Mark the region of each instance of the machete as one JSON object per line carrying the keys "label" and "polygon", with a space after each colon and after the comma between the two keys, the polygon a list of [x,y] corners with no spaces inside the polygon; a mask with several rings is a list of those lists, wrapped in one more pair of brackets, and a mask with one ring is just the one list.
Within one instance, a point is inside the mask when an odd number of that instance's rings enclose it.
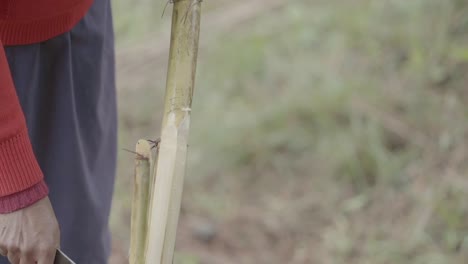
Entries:
{"label": "machete", "polygon": [[54,264],[77,264],[74,262],[68,257],[60,250],[58,249],[56,252],[55,261],[54,259]]}

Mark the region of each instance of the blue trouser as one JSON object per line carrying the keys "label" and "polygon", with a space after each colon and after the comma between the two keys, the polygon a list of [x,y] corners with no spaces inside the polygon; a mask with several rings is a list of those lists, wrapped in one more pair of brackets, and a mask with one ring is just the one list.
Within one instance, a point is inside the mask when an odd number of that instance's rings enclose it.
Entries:
{"label": "blue trouser", "polygon": [[[105,264],[110,253],[110,239],[108,223],[113,191],[116,162],[117,126],[114,57],[114,41],[110,0],[96,0],[86,15],[71,31],[41,43],[27,45],[6,47],[6,53],[19,99],[25,115],[33,148],[50,190],[50,198],[61,228],[61,249],[79,264]],[[4,259],[0,259],[0,264],[9,263]]]}

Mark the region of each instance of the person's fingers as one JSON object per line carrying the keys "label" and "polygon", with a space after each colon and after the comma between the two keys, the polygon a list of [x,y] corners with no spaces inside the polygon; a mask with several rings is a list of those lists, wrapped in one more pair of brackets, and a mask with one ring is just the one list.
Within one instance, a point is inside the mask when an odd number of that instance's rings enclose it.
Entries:
{"label": "person's fingers", "polygon": [[54,249],[48,249],[50,250],[45,250],[41,251],[37,260],[37,264],[53,264],[55,258],[56,250]]}
{"label": "person's fingers", "polygon": [[7,252],[8,252],[6,248],[2,246],[0,246],[0,255],[5,256],[7,256]]}
{"label": "person's fingers", "polygon": [[20,260],[19,263],[20,264],[34,264],[36,263],[33,257],[31,256],[33,255],[23,255]]}
{"label": "person's fingers", "polygon": [[20,252],[19,248],[15,247],[11,247],[13,248],[9,248],[7,253],[7,257],[11,264],[19,264],[20,258]]}
{"label": "person's fingers", "polygon": [[32,246],[29,247],[24,249],[20,252],[21,255],[19,263],[22,264],[35,264],[36,262],[36,257],[35,248]]}

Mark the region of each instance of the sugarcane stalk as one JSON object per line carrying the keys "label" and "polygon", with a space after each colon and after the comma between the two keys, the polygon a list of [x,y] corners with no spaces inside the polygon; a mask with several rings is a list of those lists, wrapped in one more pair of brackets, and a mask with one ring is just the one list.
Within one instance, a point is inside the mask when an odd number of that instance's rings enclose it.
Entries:
{"label": "sugarcane stalk", "polygon": [[173,7],[171,41],[166,89],[164,112],[161,133],[161,140],[158,159],[154,171],[156,179],[149,215],[149,227],[148,246],[146,254],[146,264],[153,264],[157,263],[166,264],[172,263],[179,215],[180,210],[185,172],[192,101],[195,78],[200,26],[201,0],[173,0]]}
{"label": "sugarcane stalk", "polygon": [[150,205],[151,195],[152,176],[151,167],[152,162],[151,147],[148,141],[144,140],[139,140],[136,146],[134,185],[131,224],[131,234],[130,249],[129,264],[145,264],[145,252],[147,243],[148,221],[148,209]]}

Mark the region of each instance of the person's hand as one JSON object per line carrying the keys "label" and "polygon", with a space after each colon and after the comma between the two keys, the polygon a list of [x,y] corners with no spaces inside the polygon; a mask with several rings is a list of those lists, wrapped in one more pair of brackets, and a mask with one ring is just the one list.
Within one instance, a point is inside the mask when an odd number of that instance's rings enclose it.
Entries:
{"label": "person's hand", "polygon": [[9,214],[0,214],[0,254],[7,256],[11,264],[53,264],[56,250],[59,246],[60,240],[60,233],[58,223],[49,199],[47,197],[28,207]]}

